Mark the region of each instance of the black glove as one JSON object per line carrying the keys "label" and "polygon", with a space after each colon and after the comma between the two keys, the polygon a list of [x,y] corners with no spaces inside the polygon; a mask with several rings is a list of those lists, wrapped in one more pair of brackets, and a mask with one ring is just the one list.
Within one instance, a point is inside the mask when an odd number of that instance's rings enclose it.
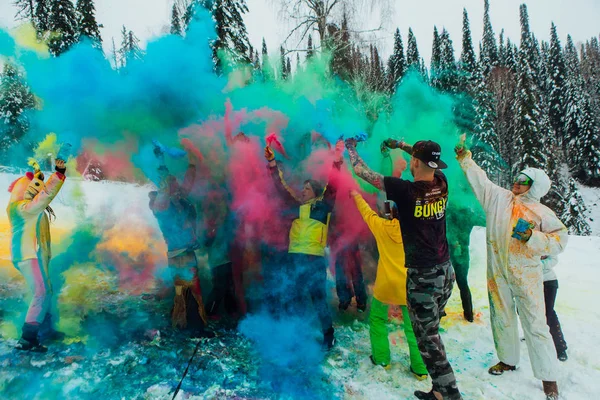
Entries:
{"label": "black glove", "polygon": [[64,175],[66,171],[66,164],[64,164],[64,160],[62,163],[63,167],[59,167],[58,162],[63,160],[57,160],[57,165],[55,165],[55,171]]}

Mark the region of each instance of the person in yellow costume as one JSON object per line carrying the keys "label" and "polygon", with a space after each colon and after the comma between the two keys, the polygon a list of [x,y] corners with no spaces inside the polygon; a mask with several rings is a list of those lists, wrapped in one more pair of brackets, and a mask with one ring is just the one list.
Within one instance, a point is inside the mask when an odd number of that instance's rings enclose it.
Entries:
{"label": "person in yellow costume", "polygon": [[351,191],[351,195],[361,215],[376,239],[379,257],[369,319],[370,335],[372,352],[371,361],[376,365],[381,365],[386,369],[390,367],[391,357],[387,326],[389,305],[400,305],[402,310],[404,330],[409,349],[411,364],[410,369],[417,379],[424,380],[427,376],[427,370],[419,351],[416,338],[410,320],[407,304],[406,288],[407,272],[402,238],[397,208],[394,202],[386,201],[385,218],[381,217],[374,211],[357,191]]}

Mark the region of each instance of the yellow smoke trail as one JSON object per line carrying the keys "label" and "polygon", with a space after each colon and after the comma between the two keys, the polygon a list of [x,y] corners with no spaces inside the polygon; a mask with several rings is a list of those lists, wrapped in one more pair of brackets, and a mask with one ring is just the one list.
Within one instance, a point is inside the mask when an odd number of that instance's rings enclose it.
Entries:
{"label": "yellow smoke trail", "polygon": [[31,23],[25,23],[13,29],[11,33],[17,44],[19,48],[35,51],[39,56],[45,57],[49,57],[49,53],[47,44],[43,41],[39,40],[35,29]]}

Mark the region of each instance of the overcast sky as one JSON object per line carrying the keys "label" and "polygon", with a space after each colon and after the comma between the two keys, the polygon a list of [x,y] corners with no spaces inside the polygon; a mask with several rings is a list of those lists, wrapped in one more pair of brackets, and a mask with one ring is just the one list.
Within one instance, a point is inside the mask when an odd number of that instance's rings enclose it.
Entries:
{"label": "overcast sky", "polygon": [[[483,0],[387,0],[392,9],[384,13],[384,27],[371,38],[377,42],[383,55],[387,57],[392,51],[394,30],[399,27],[406,45],[407,30],[411,26],[417,38],[420,52],[428,64],[430,58],[433,26],[446,27],[454,43],[455,51],[459,56],[462,33],[462,10],[465,6],[469,14],[474,43],[480,42],[483,26]],[[105,46],[108,51],[113,36],[118,47],[120,39],[120,31],[123,24],[145,42],[168,31],[173,0],[96,0],[97,21],[105,26],[101,30]],[[571,34],[576,43],[584,41],[600,33],[600,0],[528,0],[531,29],[540,40],[548,40],[551,21],[556,22],[563,45],[567,34]],[[246,0],[250,11],[245,20],[252,45],[259,48],[264,36],[271,53],[275,53],[291,27],[282,14],[278,5],[283,0]],[[519,5],[524,0],[491,0],[490,11],[493,27],[497,36],[503,27],[507,35],[518,44],[520,38]],[[381,20],[381,10],[368,8],[369,1],[363,0],[364,7],[354,16],[354,24],[365,30],[378,27]],[[11,28],[19,24],[14,20],[15,8],[12,0],[0,0],[0,27]],[[288,48],[294,48],[295,43],[289,41]],[[380,4],[383,0],[374,0],[373,4]]]}

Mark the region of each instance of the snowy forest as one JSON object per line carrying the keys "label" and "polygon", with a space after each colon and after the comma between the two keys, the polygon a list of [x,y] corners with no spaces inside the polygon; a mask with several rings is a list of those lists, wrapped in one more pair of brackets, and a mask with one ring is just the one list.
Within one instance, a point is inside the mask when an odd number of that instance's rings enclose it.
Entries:
{"label": "snowy forest", "polygon": [[[559,39],[560,27],[549,21],[550,42],[540,41],[530,29],[527,5],[520,6],[521,37],[518,44],[506,38],[501,27],[493,27],[490,21],[489,0],[485,0],[483,41],[473,43],[467,9],[462,11],[463,37],[453,39],[444,27],[434,27],[432,44],[420,42],[420,46],[432,46],[431,62],[427,66],[419,52],[419,43],[410,27],[397,27],[394,37],[393,53],[387,61],[381,57],[377,46],[364,40],[352,27],[344,11],[353,4],[349,1],[287,0],[289,8],[303,7],[307,15],[290,34],[299,37],[300,48],[269,48],[267,42],[251,44],[243,21],[248,9],[245,0],[176,0],[172,7],[170,34],[185,36],[197,5],[209,8],[215,21],[217,38],[212,42],[214,70],[221,75],[234,68],[245,67],[251,71],[247,80],[290,80],[315,57],[329,57],[329,72],[352,88],[367,110],[367,118],[375,120],[381,111],[390,108],[395,89],[407,74],[417,74],[431,86],[455,98],[454,113],[457,125],[471,137],[474,157],[486,171],[492,180],[506,187],[512,181],[514,174],[526,166],[542,168],[548,172],[555,186],[544,200],[561,218],[573,234],[590,235],[586,208],[578,190],[579,184],[600,188],[600,46],[598,37],[593,37],[583,43],[575,43],[570,35],[564,44]],[[34,25],[39,40],[45,42],[53,56],[59,56],[79,41],[89,40],[102,52],[101,22],[96,19],[93,0],[24,0],[15,0],[18,11],[15,18]],[[21,142],[29,130],[28,111],[39,106],[35,94],[27,87],[24,73],[18,65],[5,61],[0,79],[0,156],[5,164],[12,146]],[[133,60],[143,60],[144,52],[135,33],[123,26],[121,38],[112,39],[111,52],[105,56],[117,70],[127,73],[127,65]],[[93,165],[94,179],[102,179],[102,165]]]}

